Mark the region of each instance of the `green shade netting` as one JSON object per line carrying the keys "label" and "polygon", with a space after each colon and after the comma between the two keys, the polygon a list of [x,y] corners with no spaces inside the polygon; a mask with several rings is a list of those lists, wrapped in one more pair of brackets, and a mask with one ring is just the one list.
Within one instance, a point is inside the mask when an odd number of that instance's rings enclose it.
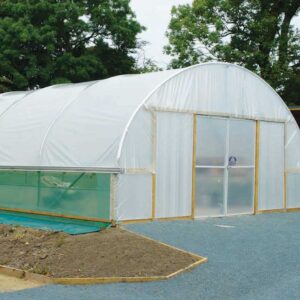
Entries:
{"label": "green shade netting", "polygon": [[40,212],[48,212],[58,214],[88,218],[110,219],[110,174],[98,173],[62,172],[23,171],[0,171],[0,207],[4,208],[30,210]]}

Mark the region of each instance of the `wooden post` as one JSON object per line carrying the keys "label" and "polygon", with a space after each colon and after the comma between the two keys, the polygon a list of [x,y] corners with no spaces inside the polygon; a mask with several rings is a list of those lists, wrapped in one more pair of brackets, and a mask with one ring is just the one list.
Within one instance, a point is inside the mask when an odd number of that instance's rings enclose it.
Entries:
{"label": "wooden post", "polygon": [[258,210],[259,192],[259,171],[260,147],[260,122],[258,121],[256,121],[256,143],[255,162],[255,185],[254,204],[254,214],[257,214]]}
{"label": "wooden post", "polygon": [[196,142],[197,120],[197,116],[195,113],[193,116],[193,146],[192,165],[192,218],[195,218],[196,197]]}

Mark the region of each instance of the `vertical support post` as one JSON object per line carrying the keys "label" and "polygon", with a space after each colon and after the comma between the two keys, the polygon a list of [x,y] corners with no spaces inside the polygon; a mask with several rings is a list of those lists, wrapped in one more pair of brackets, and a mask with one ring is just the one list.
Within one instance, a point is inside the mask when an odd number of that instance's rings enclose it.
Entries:
{"label": "vertical support post", "polygon": [[152,220],[156,219],[155,218],[156,204],[156,174],[152,174]]}
{"label": "vertical support post", "polygon": [[287,172],[284,172],[284,208],[286,212],[287,210],[287,174],[288,176]]}
{"label": "vertical support post", "polygon": [[228,162],[229,156],[230,138],[230,120],[228,117],[226,120],[226,145],[224,161],[224,187],[223,185],[224,191],[224,198],[223,200],[224,208],[223,212],[225,216],[228,215],[228,189],[229,175]]}
{"label": "vertical support post", "polygon": [[258,121],[256,121],[256,140],[255,159],[255,182],[254,201],[254,214],[256,214],[258,210],[259,192],[259,168],[260,150],[260,122]]}
{"label": "vertical support post", "polygon": [[[40,205],[41,192],[40,188],[41,190],[41,171],[38,171],[37,173],[38,177],[37,188],[37,209],[39,209]],[[28,172],[26,171],[25,171],[26,173]]]}
{"label": "vertical support post", "polygon": [[195,113],[193,116],[193,145],[192,164],[192,206],[192,218],[195,218],[196,196],[196,145],[197,139],[196,141],[197,135],[197,116]]}
{"label": "vertical support post", "polygon": [[117,175],[115,174],[111,174],[110,177],[110,217],[112,224],[112,226],[115,226],[117,221],[116,218],[116,197],[117,193],[116,188],[117,190]]}
{"label": "vertical support post", "polygon": [[153,111],[151,112],[152,118],[152,220],[156,219],[155,218],[156,208],[156,183],[157,185],[156,178],[156,169],[157,149],[157,115],[155,111]]}
{"label": "vertical support post", "polygon": [[287,133],[287,125],[285,122],[284,127],[284,208],[286,212],[287,210],[287,175],[288,175],[286,171],[287,170],[286,155],[286,145],[287,139],[286,141]]}

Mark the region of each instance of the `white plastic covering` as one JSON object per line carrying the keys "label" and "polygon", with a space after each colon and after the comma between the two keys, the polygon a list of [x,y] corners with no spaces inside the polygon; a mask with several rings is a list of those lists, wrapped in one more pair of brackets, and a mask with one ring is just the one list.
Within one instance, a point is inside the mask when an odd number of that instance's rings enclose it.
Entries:
{"label": "white plastic covering", "polygon": [[266,119],[281,120],[285,121],[290,113],[276,92],[260,78],[244,68],[229,64],[217,63],[209,63],[185,69],[171,79],[167,81],[158,89],[152,94],[146,102],[146,107],[156,109],[183,111],[191,111],[212,114],[219,114],[235,116],[242,116],[255,119]]}
{"label": "white plastic covering", "polygon": [[192,204],[192,184],[193,130],[193,115],[189,114],[171,113],[166,113],[162,112],[157,114],[157,161],[156,173],[157,185],[156,207],[155,218],[191,216]]}
{"label": "white plastic covering", "polygon": [[118,176],[116,199],[116,219],[121,221],[122,220],[149,219],[152,218],[152,174],[122,174]]}
{"label": "white plastic covering", "polygon": [[136,116],[135,120],[127,134],[126,139],[120,160],[120,164],[123,168],[128,169],[147,169],[152,172],[153,166],[153,143],[155,127],[153,116],[150,112],[145,110],[145,108],[141,108],[138,112]]}
{"label": "white plastic covering", "polygon": [[177,70],[139,75],[129,75],[119,76],[104,80],[79,84],[70,84],[53,86],[28,93],[9,93],[0,95],[0,165],[9,166],[37,166],[60,167],[118,167],[117,158],[118,146],[126,125],[130,118],[150,91]]}
{"label": "white plastic covering", "polygon": [[263,210],[280,209],[284,207],[284,124],[268,122],[261,122],[260,127],[260,144],[259,177],[259,210]]}
{"label": "white plastic covering", "polygon": [[[300,145],[300,134],[299,129],[291,113],[277,93],[264,81],[256,75],[249,71],[241,67],[235,65],[223,63],[207,63],[180,70],[167,76],[165,81],[162,81],[142,102],[140,106],[140,110],[145,108],[149,111],[168,111],[197,113],[207,115],[229,116],[239,118],[243,118],[257,120],[265,120],[277,122],[286,122],[288,128],[286,137],[287,141],[286,147],[288,164],[289,168],[295,168],[300,166],[300,157],[299,153]],[[132,143],[129,135],[134,136],[134,125],[136,121],[138,124],[138,108],[128,121],[123,133],[120,141],[118,155],[122,157],[121,166],[126,165],[126,161],[131,159],[131,155],[122,155],[124,150],[130,148],[132,153],[138,151]],[[150,132],[144,132],[146,136]]]}
{"label": "white plastic covering", "polygon": [[23,98],[30,94],[32,92],[8,92],[10,93],[0,94],[1,103],[0,110],[0,116],[2,117],[11,106],[13,106],[18,103],[18,101],[22,100],[22,98]]}
{"label": "white plastic covering", "polygon": [[300,139],[299,128],[297,122],[296,122],[293,117],[289,122],[286,123],[286,143],[285,147],[286,151],[285,155],[286,159],[286,168],[287,170],[296,168],[300,168]]}
{"label": "white plastic covering", "polygon": [[[177,124],[174,129],[178,130],[177,134],[183,134],[184,128],[190,127],[190,122],[193,113],[199,114],[286,123],[285,148],[286,172],[300,168],[300,131],[292,115],[278,94],[263,80],[251,72],[241,67],[224,63],[208,63],[194,66],[189,68],[137,75],[125,75],[99,81],[76,84],[58,85],[34,91],[0,94],[0,167],[91,168],[121,168],[126,173],[137,169],[141,172],[162,172],[163,176],[158,175],[157,188],[159,198],[162,193],[162,186],[167,179],[169,191],[177,188],[180,178],[166,179],[167,172],[160,170],[162,161],[176,158],[174,153],[169,157],[157,156],[157,163],[153,156],[156,127],[155,118],[157,111],[184,113],[191,114]],[[149,179],[139,179],[139,187],[131,175],[127,175],[119,180],[133,196],[143,191],[149,191]],[[118,217],[123,218],[136,218],[137,214],[129,212],[129,207],[133,208],[136,198],[125,197],[122,192],[118,194],[122,199]],[[186,155],[190,150],[190,143],[182,144],[178,155]],[[184,214],[172,208],[170,212],[160,212],[159,215]],[[148,201],[145,209],[141,214],[141,219],[149,215]],[[191,187],[186,186],[187,193],[180,201],[187,201]],[[179,199],[173,200],[187,209],[187,204],[179,203]],[[151,195],[145,194],[145,199],[150,199]],[[174,140],[174,147],[178,147],[178,142]],[[138,186],[141,191],[134,193]],[[121,207],[125,208],[124,216]],[[166,132],[162,133],[157,134],[169,135]],[[183,156],[178,160],[186,160]],[[291,188],[288,183],[287,190]],[[183,168],[179,163],[178,168]]]}
{"label": "white plastic covering", "polygon": [[300,157],[296,154],[300,146],[299,131],[290,112],[275,91],[260,78],[243,68],[234,65],[222,63],[207,63],[180,70],[174,70],[138,75],[123,75],[104,80],[79,84],[69,84],[53,86],[35,91],[0,94],[0,166],[37,166],[60,167],[112,167],[137,168],[149,166],[150,148],[146,158],[140,152],[143,143],[149,143],[151,132],[149,128],[151,114],[145,115],[150,110],[164,110],[193,112],[256,119],[288,122],[287,151],[291,157],[289,167],[294,168],[300,165]]}

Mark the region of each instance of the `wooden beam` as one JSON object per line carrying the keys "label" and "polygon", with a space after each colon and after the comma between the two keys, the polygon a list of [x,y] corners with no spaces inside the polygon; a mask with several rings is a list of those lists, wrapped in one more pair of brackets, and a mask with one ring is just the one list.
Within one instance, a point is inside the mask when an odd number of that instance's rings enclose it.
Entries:
{"label": "wooden beam", "polygon": [[85,221],[102,222],[109,223],[112,221],[111,220],[99,218],[84,217],[78,216],[68,215],[55,213],[42,211],[38,211],[30,210],[15,208],[10,208],[0,207],[0,211],[14,212],[19,213],[24,213],[37,215],[46,216],[57,217],[62,218],[80,220]]}
{"label": "wooden beam", "polygon": [[260,122],[258,121],[256,121],[256,140],[255,159],[255,181],[254,200],[254,213],[255,215],[258,211],[259,199],[259,169],[260,151]]}
{"label": "wooden beam", "polygon": [[156,219],[155,218],[156,208],[156,174],[152,174],[152,220]]}
{"label": "wooden beam", "polygon": [[156,206],[157,188],[157,179],[156,175],[157,155],[157,113],[155,112],[151,112],[152,120],[152,220],[156,219],[155,218],[156,212]]}
{"label": "wooden beam", "polygon": [[193,145],[192,164],[192,218],[195,218],[196,200],[196,154],[197,130],[197,116],[195,113],[193,116]]}
{"label": "wooden beam", "polygon": [[287,211],[284,209],[270,209],[268,210],[259,210],[258,209],[257,214],[262,214],[277,213],[283,213]]}

